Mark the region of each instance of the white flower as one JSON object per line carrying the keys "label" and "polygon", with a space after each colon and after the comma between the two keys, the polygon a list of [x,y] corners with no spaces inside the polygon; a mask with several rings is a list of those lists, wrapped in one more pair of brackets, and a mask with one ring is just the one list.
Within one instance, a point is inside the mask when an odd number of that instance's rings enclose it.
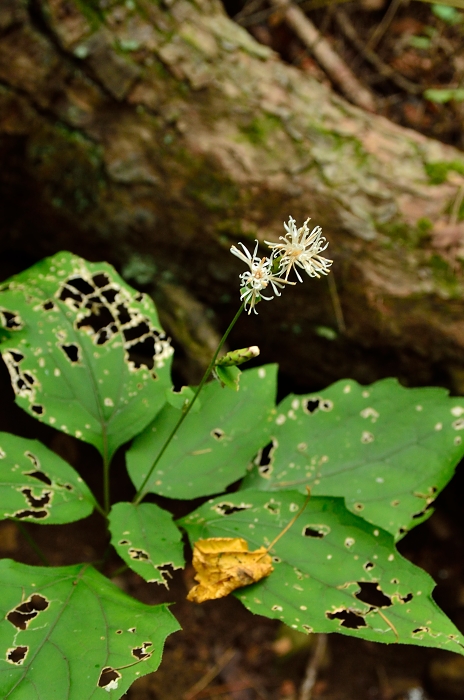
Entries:
{"label": "white flower", "polygon": [[280,296],[278,287],[282,288],[286,283],[291,284],[295,284],[272,274],[272,268],[273,262],[272,258],[258,258],[257,253],[259,243],[256,240],[256,245],[252,255],[243,244],[239,243],[244,252],[240,251],[236,246],[232,246],[230,250],[232,254],[239,258],[249,266],[250,269],[239,275],[242,287],[240,300],[245,301],[245,309],[248,305],[248,314],[250,314],[252,309],[256,313],[255,304],[262,299],[269,300],[275,298],[262,295],[262,291],[266,289],[270,283],[275,295]]}
{"label": "white flower", "polygon": [[295,266],[302,268],[311,277],[319,277],[330,272],[329,268],[333,261],[319,255],[330,245],[322,235],[322,227],[316,226],[310,233],[308,225],[309,217],[298,230],[295,225],[295,221],[290,215],[288,224],[284,223],[287,234],[278,238],[284,243],[274,243],[265,241],[272,250],[272,254],[280,263],[280,274],[285,276],[285,280],[288,280],[289,273],[293,268],[299,281],[303,282]]}

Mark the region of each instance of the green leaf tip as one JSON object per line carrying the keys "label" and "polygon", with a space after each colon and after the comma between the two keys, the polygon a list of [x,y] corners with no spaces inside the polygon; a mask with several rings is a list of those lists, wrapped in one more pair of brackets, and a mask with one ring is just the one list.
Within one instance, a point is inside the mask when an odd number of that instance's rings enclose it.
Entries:
{"label": "green leaf tip", "polygon": [[227,387],[235,391],[239,391],[239,387],[241,372],[236,366],[218,366],[214,368],[213,373],[216,378],[220,383],[222,387]]}
{"label": "green leaf tip", "polygon": [[7,518],[40,524],[60,524],[72,522],[86,517],[92,513],[95,503],[93,496],[77,472],[61,458],[38,441],[31,440],[6,433],[0,433],[0,518]]}

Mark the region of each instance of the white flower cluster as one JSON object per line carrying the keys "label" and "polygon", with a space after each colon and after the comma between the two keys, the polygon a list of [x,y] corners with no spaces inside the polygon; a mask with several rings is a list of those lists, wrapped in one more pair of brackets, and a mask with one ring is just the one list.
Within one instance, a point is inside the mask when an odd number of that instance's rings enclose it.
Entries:
{"label": "white flower cluster", "polygon": [[245,302],[245,307],[250,315],[252,309],[257,314],[255,306],[261,299],[270,300],[275,297],[264,296],[262,293],[270,284],[275,295],[280,296],[279,290],[287,284],[296,284],[288,279],[290,273],[293,268],[299,282],[303,281],[296,267],[303,269],[311,277],[318,277],[329,273],[332,261],[320,255],[327,248],[328,243],[322,235],[322,228],[317,226],[310,231],[307,224],[310,219],[306,220],[301,228],[297,229],[294,218],[290,217],[288,223],[284,223],[284,227],[287,233],[279,238],[283,243],[264,242],[271,248],[271,257],[260,258],[257,254],[259,244],[257,240],[253,254],[241,243],[239,243],[244,252],[235,246],[230,247],[231,253],[247,264],[249,269],[239,275],[241,282],[241,300]]}

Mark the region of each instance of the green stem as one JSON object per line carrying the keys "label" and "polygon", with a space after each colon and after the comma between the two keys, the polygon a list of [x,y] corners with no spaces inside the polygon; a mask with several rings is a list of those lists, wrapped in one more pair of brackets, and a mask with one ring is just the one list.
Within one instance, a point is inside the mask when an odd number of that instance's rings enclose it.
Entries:
{"label": "green stem", "polygon": [[112,579],[118,576],[123,573],[130,568],[125,564],[121,566],[112,573],[110,577]]}
{"label": "green stem", "polygon": [[45,566],[50,566],[50,563],[45,555],[22,523],[17,521],[15,521],[18,528],[23,536],[27,541],[30,546]]}
{"label": "green stem", "polygon": [[337,289],[335,278],[333,272],[327,276],[328,285],[335,316],[338,328],[339,334],[345,334],[346,328],[343,313]]}
{"label": "green stem", "polygon": [[93,499],[93,503],[95,510],[96,510],[107,520],[108,516],[104,509],[100,504],[92,491],[87,484],[87,487],[89,490]]}
{"label": "green stem", "polygon": [[100,504],[94,496],[94,506],[97,511],[98,511],[106,520],[108,516],[104,509]]}
{"label": "green stem", "polygon": [[103,554],[102,558],[93,564],[97,570],[102,571],[110,557],[110,555],[113,549],[113,545],[109,541],[108,543]]}
{"label": "green stem", "polygon": [[241,314],[245,306],[245,302],[243,302],[234,317],[220,341],[218,346],[199,384],[191,401],[183,412],[158,454],[152,466],[138,490],[133,500],[133,505],[138,505],[146,494],[145,487],[157,465],[183,422],[189,413],[202,389],[215,365],[218,356],[230,333]]}

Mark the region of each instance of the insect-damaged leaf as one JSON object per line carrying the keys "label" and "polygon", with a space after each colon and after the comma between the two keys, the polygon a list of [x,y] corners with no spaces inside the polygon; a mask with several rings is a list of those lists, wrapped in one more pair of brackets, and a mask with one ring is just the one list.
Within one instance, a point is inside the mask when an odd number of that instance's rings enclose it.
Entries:
{"label": "insect-damaged leaf", "polygon": [[[179,391],[174,391],[172,387],[165,392],[166,401],[175,408],[179,410],[186,410],[186,409],[194,397],[195,393],[189,386],[182,386]],[[194,413],[200,410],[201,402],[199,398],[197,398],[191,409]]]}
{"label": "insect-damaged leaf", "polygon": [[[219,492],[228,485],[243,476],[249,462],[258,449],[269,437],[271,412],[275,404],[276,380],[276,365],[244,371],[241,375],[239,392],[235,392],[221,387],[216,381],[206,384],[201,395],[201,408],[196,414],[190,413],[166,450],[147,484],[147,490],[173,498],[188,499]],[[153,421],[134,441],[127,453],[128,470],[135,487],[139,487],[179,418],[180,411],[167,403]]]}
{"label": "insect-damaged leaf", "polygon": [[180,568],[184,567],[183,546],[181,539],[181,533],[173,522],[171,514],[152,503],[144,503],[137,505],[125,502],[119,502],[112,507],[109,517],[112,544],[126,564],[148,582],[167,583],[165,567]]}
{"label": "insect-damaged leaf", "polygon": [[98,698],[121,698],[136,678],[156,670],[160,663],[165,637],[179,629],[179,625],[165,605],[149,606],[129,597],[89,565],[79,565],[55,568],[33,567],[3,559],[0,563],[2,590],[0,602],[0,641],[2,662],[0,666],[0,696],[6,700],[88,700]]}
{"label": "insect-damaged leaf", "polygon": [[165,388],[170,385],[169,368],[172,348],[160,326],[154,305],[148,297],[135,291],[119,277],[111,266],[105,263],[89,263],[67,252],[62,252],[39,263],[0,286],[1,353],[8,368],[18,404],[39,420],[94,445],[103,453],[113,454],[118,447],[143,429],[165,402]]}
{"label": "insect-damaged leaf", "polygon": [[[294,629],[304,632],[339,632],[373,641],[389,643],[397,641],[410,644],[448,649],[464,654],[464,638],[432,600],[433,581],[429,575],[406,560],[396,551],[392,536],[348,511],[343,504],[343,499],[312,497],[302,515],[270,550],[274,571],[266,578],[248,587],[233,592],[252,612],[281,620]],[[270,494],[262,491],[246,490],[211,500],[178,522],[187,532],[191,542],[210,537],[243,537],[248,543],[250,550],[268,546],[304,504],[306,498],[296,490]]]}
{"label": "insect-damaged leaf", "polygon": [[288,396],[277,408],[272,427],[273,444],[256,458],[254,467],[243,483],[243,488],[258,488],[272,491],[295,488],[304,492],[308,484],[314,495],[344,496],[348,508],[370,522],[381,526],[398,538],[430,515],[430,505],[452,476],[456,465],[464,454],[464,400],[450,397],[442,388],[405,389],[395,379],[386,379],[364,387],[351,380],[339,381],[317,395]]}
{"label": "insect-damaged leaf", "polygon": [[201,603],[207,600],[216,599],[229,595],[232,591],[258,581],[272,573],[273,569],[271,562],[271,558],[263,546],[254,551],[249,551],[247,542],[241,538],[228,538],[220,537],[200,540],[194,543],[193,554],[193,565],[197,573],[195,578],[199,583],[189,591],[187,598],[194,602]]}
{"label": "insect-damaged leaf", "polygon": [[94,499],[89,489],[73,468],[57,455],[38,441],[30,440],[7,433],[0,433],[0,518],[12,518],[46,524],[59,524],[71,522],[87,517],[94,509]]}

